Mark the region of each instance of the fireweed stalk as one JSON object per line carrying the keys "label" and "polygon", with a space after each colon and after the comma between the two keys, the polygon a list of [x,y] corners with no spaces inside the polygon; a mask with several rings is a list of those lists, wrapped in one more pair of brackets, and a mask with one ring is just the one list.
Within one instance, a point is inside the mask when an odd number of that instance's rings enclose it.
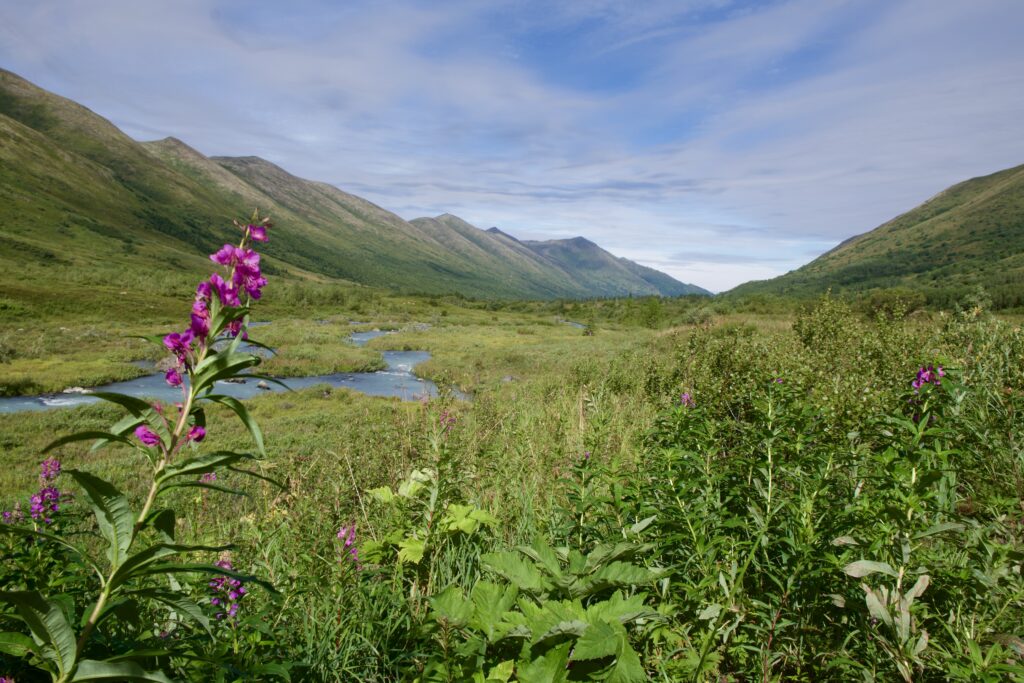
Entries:
{"label": "fireweed stalk", "polygon": [[[146,520],[159,492],[160,477],[179,451],[187,444],[201,442],[206,435],[205,426],[188,424],[197,398],[197,388],[192,380],[195,371],[206,359],[221,329],[211,329],[211,323],[223,309],[247,309],[250,302],[261,297],[262,289],[267,283],[259,268],[260,255],[250,247],[255,242],[267,242],[268,218],[258,223],[254,222],[244,225],[234,222],[244,232],[238,246],[226,244],[209,258],[227,270],[227,279],[215,272],[197,286],[188,328],[182,332],[167,334],[162,343],[175,357],[177,364],[164,375],[167,384],[181,387],[183,399],[177,411],[177,417],[168,419],[167,409],[156,402],[152,407],[170,433],[166,441],[147,425],[140,425],[134,432],[155,463],[154,479],[134,527],[131,542],[135,539]],[[109,598],[109,592],[105,587],[77,641],[77,648],[80,653],[92,632]],[[232,337],[247,339],[246,318],[230,316],[225,331]]]}
{"label": "fireweed stalk", "polygon": [[[104,432],[84,432],[57,439],[44,452],[73,441],[95,441],[94,448],[113,441],[130,445],[146,456],[152,466],[153,480],[136,516],[126,496],[112,484],[84,471],[69,469],[63,471],[78,483],[95,515],[98,529],[108,546],[105,571],[88,550],[39,529],[18,527],[20,509],[5,515],[0,531],[40,537],[59,543],[74,552],[99,580],[99,592],[85,620],[66,613],[62,604],[33,591],[0,591],[0,600],[16,608],[44,654],[34,664],[49,671],[56,683],[93,679],[166,681],[162,673],[149,674],[123,654],[106,661],[84,659],[85,649],[98,624],[112,616],[108,604],[122,590],[141,584],[159,601],[171,599],[153,587],[153,576],[201,572],[225,577],[215,580],[218,587],[226,587],[227,615],[232,617],[245,590],[241,578],[230,564],[222,561],[215,565],[171,563],[171,557],[183,553],[226,551],[229,546],[183,545],[174,540],[176,513],[170,508],[154,509],[163,492],[182,484],[213,488],[217,470],[228,467],[241,474],[255,474],[233,466],[257,455],[223,450],[197,456],[192,450],[208,436],[202,404],[217,403],[232,410],[246,426],[261,456],[264,450],[262,434],[244,406],[237,399],[213,393],[216,381],[236,376],[260,363],[260,356],[238,348],[246,333],[250,303],[259,299],[267,282],[260,270],[260,255],[252,248],[256,242],[265,242],[270,221],[255,214],[248,224],[235,223],[243,235],[237,245],[226,244],[209,258],[223,269],[198,284],[186,330],[150,339],[163,345],[175,358],[174,366],[164,376],[169,385],[181,389],[181,401],[169,406],[102,391],[93,395],[121,406],[131,413]],[[62,495],[52,483],[63,470],[57,460],[43,461],[40,481],[43,488],[32,501],[32,519],[48,525]],[[186,600],[183,594],[175,593],[173,601]],[[76,623],[81,623],[81,631],[75,637]]]}

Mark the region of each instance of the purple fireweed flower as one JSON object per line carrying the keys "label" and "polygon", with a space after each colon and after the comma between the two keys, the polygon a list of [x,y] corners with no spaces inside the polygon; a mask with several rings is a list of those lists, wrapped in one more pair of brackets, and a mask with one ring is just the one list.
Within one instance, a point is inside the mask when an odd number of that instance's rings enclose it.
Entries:
{"label": "purple fireweed flower", "polygon": [[16,502],[14,507],[15,508],[9,511],[2,511],[2,523],[9,524],[17,523],[23,521],[24,515],[21,509],[20,504]]}
{"label": "purple fireweed flower", "polygon": [[215,472],[208,472],[201,475],[199,481],[203,483],[212,483],[217,480],[217,476]]}
{"label": "purple fireweed flower", "polygon": [[181,386],[183,380],[179,370],[172,368],[165,373],[165,380],[167,384],[173,387]]}
{"label": "purple fireweed flower", "polygon": [[257,242],[267,242],[268,240],[265,226],[259,225],[249,225],[248,228],[251,239]]}
{"label": "purple fireweed flower", "polygon": [[[239,602],[248,593],[242,581],[228,576],[218,576],[210,581],[208,585],[212,593],[210,604],[219,608],[226,608],[226,610],[216,613],[215,618],[219,620],[235,616],[239,608]],[[226,570],[233,571],[233,566],[229,560],[224,559],[216,562],[215,566]]]}
{"label": "purple fireweed flower", "polygon": [[455,415],[451,413],[445,408],[440,414],[438,422],[443,434],[449,433],[456,423],[457,419]]}
{"label": "purple fireweed flower", "polygon": [[693,408],[696,404],[690,393],[686,392],[681,395],[680,400],[680,405],[689,408]]}
{"label": "purple fireweed flower", "polygon": [[45,486],[30,498],[30,516],[35,520],[41,519],[47,524],[51,524],[53,520],[50,515],[59,511],[59,505],[62,495],[60,491],[55,487],[51,486]]}
{"label": "purple fireweed flower", "polygon": [[941,365],[936,368],[934,365],[929,365],[927,368],[923,366],[918,370],[915,380],[912,381],[911,385],[916,394],[922,388],[929,384],[937,386],[941,386],[941,378],[945,376],[945,371]]}
{"label": "purple fireweed flower", "polygon": [[165,336],[163,340],[164,346],[177,357],[180,364],[188,365],[188,358],[194,338],[194,334],[191,329],[181,333],[172,333]]}
{"label": "purple fireweed flower", "polygon": [[209,257],[212,261],[221,265],[228,266],[233,265],[236,260],[237,260],[236,253],[237,248],[233,245],[229,244],[224,244],[222,248]]}
{"label": "purple fireweed flower", "polygon": [[15,679],[13,677],[1,676],[0,677],[0,683],[15,683]]}
{"label": "purple fireweed flower", "polygon": [[186,439],[189,441],[200,442],[206,437],[206,431],[204,427],[197,425],[194,426],[188,431]]}
{"label": "purple fireweed flower", "polygon": [[61,474],[61,463],[56,459],[45,459],[40,464],[40,474],[39,478],[41,482],[47,482],[55,479]]}
{"label": "purple fireweed flower", "polygon": [[243,322],[241,319],[237,319],[228,324],[227,331],[233,337],[237,337],[241,332],[243,340],[248,340],[248,335],[247,331],[243,330]]}
{"label": "purple fireweed flower", "polygon": [[158,445],[160,442],[160,437],[156,434],[148,427],[144,425],[141,425],[135,429],[134,435],[146,446],[150,447]]}
{"label": "purple fireweed flower", "polygon": [[238,294],[238,290],[234,282],[226,282],[219,274],[215,273],[210,275],[209,282],[212,290],[215,291],[222,304],[226,306],[236,307],[241,304]]}
{"label": "purple fireweed flower", "polygon": [[339,562],[343,561],[346,553],[349,559],[358,571],[362,569],[358,554],[358,550],[355,545],[356,535],[355,525],[348,527],[341,527],[336,536],[338,540],[342,542],[339,552]]}

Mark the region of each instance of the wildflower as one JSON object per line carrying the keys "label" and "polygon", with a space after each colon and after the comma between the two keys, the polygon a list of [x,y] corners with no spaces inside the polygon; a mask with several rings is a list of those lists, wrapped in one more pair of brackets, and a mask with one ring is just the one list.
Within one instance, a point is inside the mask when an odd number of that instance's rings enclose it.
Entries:
{"label": "wildflower", "polygon": [[202,483],[207,483],[207,484],[215,482],[217,480],[217,476],[215,472],[209,472],[202,474],[199,481]]}
{"label": "wildflower", "polygon": [[134,432],[135,435],[145,446],[150,447],[158,445],[160,442],[160,437],[153,432],[150,428],[144,425],[140,425]]}
{"label": "wildflower", "polygon": [[694,398],[687,392],[681,395],[680,400],[680,404],[685,407],[689,408],[693,408],[696,404]]}
{"label": "wildflower", "polygon": [[191,351],[191,346],[194,339],[194,334],[191,329],[181,333],[172,333],[165,336],[163,340],[164,346],[175,355],[181,364],[187,364],[188,356]]}
{"label": "wildflower", "polygon": [[243,328],[243,322],[241,319],[237,319],[229,323],[227,330],[232,337],[237,337],[241,333],[244,340],[248,340],[248,334]]}
{"label": "wildflower", "polygon": [[[248,593],[241,580],[223,575],[212,579],[208,585],[212,593],[210,604],[223,610],[216,613],[215,618],[219,620],[235,617],[239,608],[239,602]],[[214,566],[230,571],[234,570],[231,562],[225,558],[216,562]]]}
{"label": "wildflower", "polygon": [[784,381],[782,377],[777,377],[773,379],[773,383],[777,384],[781,384],[785,382]]}
{"label": "wildflower", "polygon": [[20,503],[16,502],[13,510],[2,512],[2,521],[6,524],[14,524],[23,521],[24,516],[21,510]]}
{"label": "wildflower", "polygon": [[61,498],[61,493],[56,487],[50,486],[45,486],[30,498],[30,515],[32,519],[37,520],[42,519],[46,524],[50,524],[54,521],[50,515],[59,511],[59,505]]}
{"label": "wildflower", "polygon": [[[341,527],[336,536],[338,540],[342,541],[341,552],[347,552],[350,560],[358,571],[362,569],[359,559],[358,550],[355,545],[356,534],[354,523],[351,527]],[[339,552],[339,562],[343,561],[344,555]]]}
{"label": "wildflower", "polygon": [[442,433],[446,434],[453,428],[457,421],[456,417],[445,408],[440,414],[438,422]]}
{"label": "wildflower", "polygon": [[259,225],[249,225],[248,228],[251,239],[258,242],[267,242],[268,240],[265,226]]}
{"label": "wildflower", "polygon": [[61,465],[59,461],[55,459],[48,459],[42,461],[40,465],[41,472],[39,477],[41,482],[51,481],[57,478],[61,472]]}
{"label": "wildflower", "polygon": [[209,281],[210,287],[218,296],[222,305],[236,307],[242,305],[238,296],[238,291],[234,283],[225,281],[219,274],[215,273],[210,276]]}
{"label": "wildflower", "polygon": [[929,384],[937,386],[941,386],[941,378],[945,376],[944,368],[941,365],[937,367],[930,365],[927,368],[923,366],[918,370],[915,380],[910,383],[916,394],[922,388]]}
{"label": "wildflower", "polygon": [[183,381],[181,374],[176,368],[170,368],[165,375],[165,380],[167,384],[173,387],[176,387],[181,385]]}
{"label": "wildflower", "polygon": [[204,427],[195,424],[188,432],[186,438],[187,441],[201,442],[206,437],[206,431]]}
{"label": "wildflower", "polygon": [[210,259],[214,262],[221,265],[228,266],[234,265],[237,260],[236,251],[242,251],[230,244],[224,244],[222,248],[210,256]]}

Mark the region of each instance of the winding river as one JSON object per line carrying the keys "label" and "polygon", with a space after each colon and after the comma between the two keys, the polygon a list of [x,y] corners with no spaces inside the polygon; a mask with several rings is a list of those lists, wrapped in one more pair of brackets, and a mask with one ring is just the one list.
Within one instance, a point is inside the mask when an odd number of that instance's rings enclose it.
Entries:
{"label": "winding river", "polygon": [[[415,377],[413,367],[431,358],[427,351],[384,351],[382,355],[386,368],[380,371],[359,373],[339,373],[301,377],[281,378],[290,389],[297,390],[320,384],[351,389],[370,396],[397,397],[403,400],[419,400],[425,396],[436,397],[438,392],[434,382]],[[0,413],[12,413],[26,411],[37,411],[76,406],[100,401],[86,393],[59,393],[34,396],[0,397]],[[162,372],[102,386],[95,389],[154,399],[170,403],[181,399],[181,391],[166,385]],[[250,379],[242,383],[216,382],[216,392],[243,399],[270,392],[285,391],[282,387],[273,383],[261,385],[257,380]],[[349,341],[358,346],[365,345],[369,340],[389,333],[375,330],[366,332],[354,332],[349,337]]]}

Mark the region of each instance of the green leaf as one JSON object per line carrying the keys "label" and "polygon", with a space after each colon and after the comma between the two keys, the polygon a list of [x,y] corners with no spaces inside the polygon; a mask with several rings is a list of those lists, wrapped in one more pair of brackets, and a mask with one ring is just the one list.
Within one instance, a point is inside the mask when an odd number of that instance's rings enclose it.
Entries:
{"label": "green leaf", "polygon": [[[134,415],[127,415],[109,428],[109,432],[117,436],[127,438],[139,426],[147,421],[141,417],[137,417]],[[110,439],[100,438],[90,447],[90,451],[95,451],[109,443]],[[136,445],[128,439],[130,445]]]}
{"label": "green leaf", "polygon": [[567,666],[569,659],[569,653],[572,643],[564,643],[547,651],[543,655],[525,663],[520,662],[517,673],[520,683],[563,683],[568,680],[569,670]]}
{"label": "green leaf", "polygon": [[507,660],[499,663],[492,667],[486,676],[485,683],[508,683],[514,672],[515,661],[511,660]]}
{"label": "green leaf", "polygon": [[399,548],[398,557],[398,562],[403,563],[408,562],[414,564],[418,564],[423,558],[425,551],[425,544],[424,540],[412,537],[401,540],[398,544]]}
{"label": "green leaf", "polygon": [[947,522],[943,523],[937,524],[928,529],[918,533],[913,536],[913,540],[918,540],[948,531],[961,531],[965,528],[963,524],[955,522]]}
{"label": "green leaf", "polygon": [[76,657],[76,639],[65,612],[57,602],[46,599],[36,591],[16,591],[12,592],[2,591],[0,595],[2,601],[14,605],[20,618],[26,623],[37,642],[47,647],[40,654],[55,664],[62,675],[74,670]]}
{"label": "green leaf", "polygon": [[97,520],[100,531],[108,543],[107,557],[112,567],[118,567],[124,561],[132,540],[135,520],[127,499],[118,489],[108,482],[84,471],[70,469],[66,471],[82,488]]}
{"label": "green leaf", "polygon": [[456,627],[461,628],[468,623],[473,614],[473,603],[465,597],[462,590],[456,586],[451,586],[429,600],[436,614],[436,618],[444,620]]}
{"label": "green leaf", "polygon": [[368,490],[367,493],[380,502],[385,504],[389,503],[396,497],[390,488],[386,486],[381,487]]}
{"label": "green leaf", "polygon": [[221,352],[209,357],[200,364],[193,373],[193,390],[198,394],[213,386],[214,382],[239,375],[242,370],[258,365],[261,361],[260,357],[253,354],[241,352],[231,353]]}
{"label": "green leaf", "polygon": [[0,524],[0,533],[5,533],[35,537],[45,539],[59,544],[75,553],[102,579],[103,575],[100,569],[92,560],[85,551],[75,546],[61,537],[47,532],[31,528],[17,526],[12,524]]}
{"label": "green leaf", "polygon": [[138,445],[123,436],[103,431],[84,431],[62,437],[52,442],[43,449],[41,453],[47,453],[58,447],[71,443],[82,441],[98,439],[104,442],[119,442],[134,447]]}
{"label": "green leaf", "polygon": [[223,405],[233,410],[248,430],[253,439],[259,453],[265,457],[266,455],[262,433],[258,425],[242,402],[235,398],[229,396],[216,394],[211,394],[203,397],[203,399]]}
{"label": "green leaf", "polygon": [[581,637],[577,641],[572,654],[572,660],[586,660],[599,659],[615,655],[620,650],[620,633],[624,636],[624,631],[621,625],[616,622],[615,625],[603,621],[599,621],[588,626]]}
{"label": "green leaf", "polygon": [[860,560],[851,563],[843,568],[843,572],[852,577],[857,578],[862,578],[876,572],[881,572],[894,578],[898,578],[898,573],[887,563],[864,560]]}
{"label": "green leaf", "polygon": [[870,615],[891,627],[893,623],[892,617],[882,602],[873,590],[866,585],[862,584],[862,588],[864,589],[866,602]]}
{"label": "green leaf", "polygon": [[168,466],[157,482],[161,483],[175,477],[203,474],[242,460],[255,458],[251,454],[228,451],[219,451],[187,459],[175,465]]}
{"label": "green leaf", "polygon": [[221,552],[234,547],[230,545],[213,546],[197,545],[185,545],[165,543],[158,543],[134,554],[127,558],[118,568],[111,577],[109,581],[109,587],[113,590],[136,575],[146,573],[145,570],[158,560],[185,552]]}
{"label": "green leaf", "polygon": [[83,660],[79,665],[71,682],[76,683],[80,681],[137,681],[157,683],[172,683],[171,679],[167,678],[162,672],[147,672],[137,663],[128,661],[108,662],[93,660]]}
{"label": "green leaf", "polygon": [[515,585],[509,585],[503,588],[497,584],[487,581],[478,581],[473,588],[471,597],[474,607],[472,623],[474,627],[483,632],[489,642],[494,642],[504,615],[514,606],[518,591]]}
{"label": "green leaf", "polygon": [[35,642],[29,637],[21,633],[13,632],[4,632],[0,634],[0,652],[5,653],[17,658],[21,658],[38,650]]}
{"label": "green leaf", "polygon": [[533,542],[530,546],[520,546],[518,550],[532,559],[540,565],[551,577],[556,579],[562,576],[562,570],[561,565],[554,551],[545,541],[538,537]]}
{"label": "green leaf", "polygon": [[209,619],[198,604],[190,600],[183,594],[165,590],[153,589],[145,589],[128,592],[129,596],[144,598],[165,604],[178,614],[189,618],[198,623],[205,631],[210,632]]}
{"label": "green leaf", "polygon": [[506,551],[489,553],[480,556],[481,562],[484,568],[503,577],[521,590],[526,591],[534,595],[539,595],[550,588],[550,584],[540,573],[536,566],[523,560],[517,553]]}
{"label": "green leaf", "polygon": [[610,683],[644,683],[648,679],[638,655],[629,644],[627,639],[623,638],[621,644],[621,648],[617,656],[615,666],[611,675],[606,680]]}
{"label": "green leaf", "polygon": [[720,614],[722,610],[722,606],[716,602],[704,608],[698,616],[698,619],[702,621],[711,621],[716,619]]}

